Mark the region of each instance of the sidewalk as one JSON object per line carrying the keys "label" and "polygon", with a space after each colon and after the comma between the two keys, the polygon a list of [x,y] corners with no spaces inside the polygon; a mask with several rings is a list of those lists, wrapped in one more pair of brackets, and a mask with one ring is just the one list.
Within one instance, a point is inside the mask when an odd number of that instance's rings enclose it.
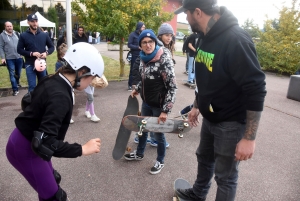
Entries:
{"label": "sidewalk", "polygon": [[[157,175],[150,175],[149,171],[156,159],[156,148],[147,145],[144,160],[127,162],[123,159],[116,161],[112,159],[112,152],[119,126],[126,105],[127,97],[131,94],[127,90],[127,81],[110,82],[107,88],[95,90],[95,112],[102,120],[98,123],[93,123],[84,116],[86,98],[84,92],[76,92],[76,102],[73,113],[74,124],[70,125],[66,138],[69,143],[77,142],[83,144],[92,138],[101,137],[101,153],[86,157],[80,157],[75,159],[53,158],[53,165],[62,175],[61,187],[67,192],[70,201],[147,201],[151,200],[160,201],[171,201],[174,194],[173,183],[176,178],[186,178],[192,185],[197,175],[197,163],[195,154],[199,141],[200,125],[194,128],[181,139],[173,134],[165,134],[170,146],[167,150],[164,169]],[[286,98],[289,81],[289,77],[280,77],[273,74],[267,73],[267,95],[261,121],[257,135],[256,150],[253,159],[241,163],[239,183],[236,197],[236,201],[300,201],[299,185],[300,167],[300,103]],[[5,150],[7,140],[14,127],[14,118],[21,112],[20,101],[26,90],[21,90],[19,95],[0,98],[0,108],[2,121],[0,123],[0,201],[20,201],[37,200],[37,195],[26,181],[10,164],[6,159]],[[175,68],[178,86],[175,105],[170,117],[177,116],[180,109],[194,101],[194,90],[182,84],[187,75],[183,74],[185,70],[185,57],[175,56],[176,64]],[[95,45],[103,55],[118,59],[118,51],[106,51],[106,42]],[[215,181],[212,181],[212,186],[206,201],[211,201],[215,200],[216,186]],[[133,148],[137,148],[132,135],[128,145]]]}

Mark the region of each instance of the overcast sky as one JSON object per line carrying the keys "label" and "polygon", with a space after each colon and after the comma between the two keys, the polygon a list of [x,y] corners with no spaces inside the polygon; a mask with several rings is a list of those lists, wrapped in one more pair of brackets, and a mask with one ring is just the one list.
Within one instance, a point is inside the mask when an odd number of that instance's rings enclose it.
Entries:
{"label": "overcast sky", "polygon": [[[289,8],[292,4],[291,5],[292,0],[218,0],[218,5],[227,7],[234,15],[236,17],[237,17],[240,25],[244,24],[244,23],[248,18],[254,20],[254,24],[256,24],[261,28],[263,28],[264,21],[267,19],[266,16],[267,14],[269,19],[279,18],[279,12],[278,8],[281,9],[283,5],[287,5]],[[180,14],[179,13],[177,22],[185,22],[187,23],[185,14]],[[282,3],[285,2],[284,4]]]}

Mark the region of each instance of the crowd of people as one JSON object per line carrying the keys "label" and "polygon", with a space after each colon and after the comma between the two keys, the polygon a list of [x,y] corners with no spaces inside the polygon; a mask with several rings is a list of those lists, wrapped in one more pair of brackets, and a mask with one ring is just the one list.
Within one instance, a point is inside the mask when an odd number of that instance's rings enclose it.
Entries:
{"label": "crowd of people", "polygon": [[[188,75],[188,83],[197,85],[194,99],[187,103],[187,107],[183,109],[191,126],[199,125],[199,114],[203,117],[200,134],[200,142],[196,152],[198,165],[197,176],[191,189],[176,189],[176,193],[179,198],[187,200],[205,201],[214,174],[217,186],[216,201],[234,201],[238,180],[238,171],[239,163],[252,158],[255,150],[255,140],[266,94],[265,83],[265,76],[260,67],[253,42],[249,35],[239,27],[237,19],[227,8],[218,6],[216,0],[185,0],[182,7],[176,10],[175,14],[185,12],[193,33],[185,40],[182,51],[188,55],[185,70]],[[104,70],[103,60],[97,49],[90,44],[83,27],[79,26],[71,44],[67,48],[66,39],[67,35],[59,30],[59,42],[56,47],[57,53],[56,74],[48,75],[46,70],[37,70],[35,65],[36,59],[46,59],[55,49],[51,36],[38,28],[38,20],[35,13],[27,16],[29,29],[21,35],[14,31],[11,22],[5,22],[5,30],[0,37],[0,54],[2,62],[6,62],[17,76],[10,76],[14,95],[18,95],[19,79],[23,63],[22,55],[25,59],[25,67],[31,101],[18,116],[15,120],[16,127],[10,135],[6,149],[7,158],[14,168],[20,172],[38,194],[39,200],[67,200],[67,193],[60,187],[61,175],[52,167],[51,157],[74,158],[100,152],[101,140],[97,137],[83,144],[63,142],[71,119],[74,102],[74,89],[86,92],[87,98],[85,110],[85,116],[95,122],[101,121],[94,113],[94,89],[90,84],[95,77],[101,77]],[[175,103],[177,87],[174,67],[176,63],[173,55],[175,42],[173,27],[167,23],[161,24],[156,34],[142,22],[138,22],[135,31],[129,35],[128,46],[132,54],[128,84],[128,91],[131,91],[131,96],[140,96],[142,100],[141,116],[158,117],[158,123],[166,121]],[[143,132],[141,137],[135,136],[134,141],[138,144],[136,150],[123,156],[127,160],[143,160],[146,144],[150,143],[157,147],[156,163],[148,170],[152,174],[159,174],[165,166],[166,149],[169,145],[166,140],[164,133],[151,133]]]}

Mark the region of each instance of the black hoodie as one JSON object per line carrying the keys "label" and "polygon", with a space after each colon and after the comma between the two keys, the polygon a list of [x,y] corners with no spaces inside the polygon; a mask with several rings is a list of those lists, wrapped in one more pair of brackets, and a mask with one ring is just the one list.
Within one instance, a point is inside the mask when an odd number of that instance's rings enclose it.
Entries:
{"label": "black hoodie", "polygon": [[136,26],[136,30],[129,35],[128,42],[128,47],[130,48],[132,55],[137,56],[139,56],[140,51],[139,46],[138,38],[140,34],[141,30],[141,27],[145,24],[142,22],[138,22]]}
{"label": "black hoodie", "polygon": [[197,54],[195,57],[195,65],[196,79],[198,90],[197,100],[199,109],[204,118],[212,122],[218,123],[224,121],[237,121],[244,122],[246,118],[246,111],[263,111],[264,98],[266,94],[265,83],[265,76],[260,67],[257,56],[254,44],[250,36],[244,30],[239,27],[237,19],[225,7],[221,7],[221,16],[208,33],[203,37],[201,45],[197,49]]}

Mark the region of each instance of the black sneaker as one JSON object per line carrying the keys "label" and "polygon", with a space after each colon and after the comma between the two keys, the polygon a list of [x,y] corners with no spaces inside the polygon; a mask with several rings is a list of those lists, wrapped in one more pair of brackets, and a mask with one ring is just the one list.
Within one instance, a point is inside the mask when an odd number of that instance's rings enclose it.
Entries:
{"label": "black sneaker", "polygon": [[159,162],[160,161],[156,161],[155,165],[151,168],[150,173],[153,174],[157,174],[161,171],[164,166],[164,164]]}
{"label": "black sneaker", "polygon": [[200,198],[194,194],[194,193],[192,188],[188,188],[190,189],[176,189],[175,191],[178,197],[184,200],[193,201],[204,201],[207,199],[205,198]]}
{"label": "black sneaker", "polygon": [[13,91],[13,95],[12,93],[13,96],[17,96],[19,92],[20,91]]}
{"label": "black sneaker", "polygon": [[124,157],[126,160],[142,160],[144,157],[145,156],[139,155],[136,154],[136,149],[135,151],[129,154],[125,154]]}
{"label": "black sneaker", "polygon": [[57,184],[59,184],[61,180],[61,175],[55,170],[54,169],[53,174]]}
{"label": "black sneaker", "polygon": [[128,89],[128,91],[132,91],[132,87],[129,86]]}

